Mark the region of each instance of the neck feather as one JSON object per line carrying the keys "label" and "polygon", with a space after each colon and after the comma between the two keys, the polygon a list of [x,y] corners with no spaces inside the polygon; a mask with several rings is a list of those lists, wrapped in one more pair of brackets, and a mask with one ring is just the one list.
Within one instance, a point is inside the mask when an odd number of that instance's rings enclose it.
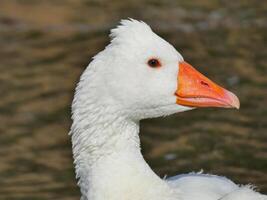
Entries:
{"label": "neck feather", "polygon": [[74,121],[72,128],[72,138],[74,161],[76,169],[76,173],[84,200],[125,199],[159,199],[172,199],[173,193],[166,183],[157,176],[146,163],[140,151],[139,130],[139,122],[135,122],[121,117],[115,112],[110,113],[98,110],[98,112],[89,112],[90,114],[85,116],[87,118],[80,121]]}

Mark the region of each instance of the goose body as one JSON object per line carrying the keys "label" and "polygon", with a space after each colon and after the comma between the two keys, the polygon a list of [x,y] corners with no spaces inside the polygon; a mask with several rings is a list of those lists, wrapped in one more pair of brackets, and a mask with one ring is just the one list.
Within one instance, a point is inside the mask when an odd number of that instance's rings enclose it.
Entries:
{"label": "goose body", "polygon": [[72,138],[74,162],[79,186],[82,194],[81,200],[192,200],[267,200],[266,196],[256,192],[250,186],[239,186],[228,179],[222,177],[197,173],[186,174],[173,177],[165,180],[157,176],[145,161],[140,151],[139,128],[139,120],[147,118],[158,117],[189,110],[195,107],[206,107],[210,106],[221,107],[239,107],[239,101],[235,95],[217,85],[198,72],[190,65],[184,61],[182,56],[167,42],[155,34],[146,23],[133,20],[122,20],[121,24],[111,31],[112,41],[104,50],[95,56],[82,75],[78,84],[72,106],[72,116],[73,122],[70,133]]}

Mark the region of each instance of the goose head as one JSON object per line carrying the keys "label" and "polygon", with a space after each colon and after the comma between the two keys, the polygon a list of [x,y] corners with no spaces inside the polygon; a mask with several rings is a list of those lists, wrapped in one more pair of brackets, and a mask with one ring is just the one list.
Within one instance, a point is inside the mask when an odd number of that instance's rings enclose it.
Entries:
{"label": "goose head", "polygon": [[216,84],[199,72],[184,60],[180,53],[170,44],[153,32],[149,26],[143,22],[138,21],[132,20],[122,20],[120,25],[111,31],[111,42],[104,50],[94,57],[93,65],[96,65],[91,70],[96,78],[92,78],[91,82],[98,81],[97,94],[98,101],[103,103],[104,106],[116,105],[116,110],[121,111],[122,115],[135,120],[163,116],[192,109],[198,107],[212,107],[239,108],[239,100],[234,94]]}

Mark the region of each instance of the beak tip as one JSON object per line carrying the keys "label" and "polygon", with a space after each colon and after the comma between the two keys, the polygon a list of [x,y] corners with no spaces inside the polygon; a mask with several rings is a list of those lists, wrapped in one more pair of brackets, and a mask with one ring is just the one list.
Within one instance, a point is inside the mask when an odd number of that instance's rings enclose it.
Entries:
{"label": "beak tip", "polygon": [[233,108],[239,109],[240,107],[240,102],[237,96],[231,92],[228,92],[229,97],[231,100],[230,106]]}
{"label": "beak tip", "polygon": [[235,108],[239,110],[240,108],[240,102],[238,100],[238,104],[236,104]]}
{"label": "beak tip", "polygon": [[236,107],[236,109],[240,109],[240,101]]}

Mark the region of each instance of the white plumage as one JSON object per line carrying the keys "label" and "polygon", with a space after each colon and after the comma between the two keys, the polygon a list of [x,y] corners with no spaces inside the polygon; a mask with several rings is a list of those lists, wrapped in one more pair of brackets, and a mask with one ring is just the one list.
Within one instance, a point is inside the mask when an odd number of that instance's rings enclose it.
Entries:
{"label": "white plumage", "polygon": [[[166,180],[160,179],[151,169],[144,160],[140,150],[139,131],[139,123],[141,119],[168,115],[192,109],[192,107],[176,104],[177,98],[174,94],[177,89],[179,68],[178,63],[183,62],[182,56],[167,42],[154,33],[146,23],[132,20],[122,20],[120,25],[111,31],[112,41],[103,51],[96,55],[82,75],[77,87],[72,107],[72,116],[73,122],[71,130],[75,168],[82,195],[81,200],[215,200],[267,200],[266,196],[258,193],[248,186],[239,186],[225,178],[213,175],[195,174],[180,175]],[[162,66],[158,69],[147,66],[147,61],[150,57],[159,59]]]}

